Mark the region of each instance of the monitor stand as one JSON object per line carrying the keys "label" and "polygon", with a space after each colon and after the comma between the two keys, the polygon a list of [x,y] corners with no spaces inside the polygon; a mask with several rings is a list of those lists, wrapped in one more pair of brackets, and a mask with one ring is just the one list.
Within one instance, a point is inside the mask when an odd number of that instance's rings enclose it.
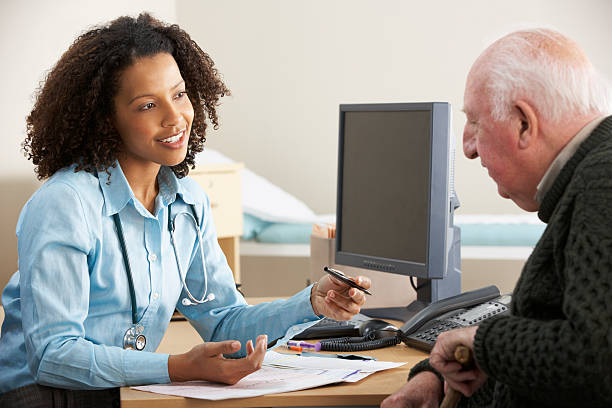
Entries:
{"label": "monitor stand", "polygon": [[375,318],[389,320],[394,320],[404,322],[408,321],[410,318],[430,304],[430,303],[419,300],[415,300],[408,305],[403,307],[368,308],[362,309],[361,313],[371,318]]}
{"label": "monitor stand", "polygon": [[416,314],[433,302],[453,296],[457,295],[461,292],[460,279],[460,272],[455,279],[449,279],[449,275],[443,279],[417,279],[417,299],[406,306],[402,307],[363,308],[360,313],[372,318],[388,319],[406,322]]}

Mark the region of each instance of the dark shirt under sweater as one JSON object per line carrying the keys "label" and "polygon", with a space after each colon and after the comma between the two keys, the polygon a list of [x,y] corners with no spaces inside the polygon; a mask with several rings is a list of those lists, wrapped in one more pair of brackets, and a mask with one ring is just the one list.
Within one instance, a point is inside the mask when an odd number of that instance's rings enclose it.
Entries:
{"label": "dark shirt under sweater", "polygon": [[[548,225],[525,265],[513,293],[511,315],[487,320],[481,323],[475,337],[474,350],[477,363],[489,377],[487,383],[469,399],[462,398],[460,407],[564,407],[612,407],[612,115],[603,121],[580,146],[577,151],[566,164],[541,203],[537,216]],[[428,366],[426,362],[418,364],[411,376]]]}

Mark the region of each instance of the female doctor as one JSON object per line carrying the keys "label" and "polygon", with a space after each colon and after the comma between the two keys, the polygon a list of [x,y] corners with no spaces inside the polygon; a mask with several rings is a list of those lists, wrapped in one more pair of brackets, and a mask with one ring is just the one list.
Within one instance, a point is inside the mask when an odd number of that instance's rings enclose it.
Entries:
{"label": "female doctor", "polygon": [[[117,401],[119,386],[192,380],[208,380],[232,384],[261,366],[268,341],[281,337],[291,325],[317,319],[321,314],[343,321],[358,313],[365,300],[363,293],[328,276],[288,299],[250,307],[236,290],[233,277],[218,243],[208,197],[187,174],[196,154],[203,149],[207,118],[216,128],[218,120],[215,108],[221,96],[229,94],[210,58],[177,25],[166,25],[143,13],[137,19],[122,17],[80,36],[49,73],[27,120],[27,137],[23,146],[40,179],[48,179],[26,204],[17,223],[19,266],[2,295],[5,317],[0,340],[0,406],[32,406],[62,402],[70,406],[106,406]],[[170,355],[155,353],[176,307],[184,314],[205,341],[184,354]],[[370,280],[359,276],[356,282],[368,289]],[[239,358],[223,358],[227,353]]]}

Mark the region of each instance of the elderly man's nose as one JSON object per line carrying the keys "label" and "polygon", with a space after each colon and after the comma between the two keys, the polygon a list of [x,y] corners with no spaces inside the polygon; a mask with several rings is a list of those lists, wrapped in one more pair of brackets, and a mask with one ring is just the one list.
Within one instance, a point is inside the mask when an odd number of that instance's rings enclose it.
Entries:
{"label": "elderly man's nose", "polygon": [[463,139],[463,145],[464,155],[469,159],[476,159],[478,156],[475,137],[471,136],[468,132],[464,130]]}

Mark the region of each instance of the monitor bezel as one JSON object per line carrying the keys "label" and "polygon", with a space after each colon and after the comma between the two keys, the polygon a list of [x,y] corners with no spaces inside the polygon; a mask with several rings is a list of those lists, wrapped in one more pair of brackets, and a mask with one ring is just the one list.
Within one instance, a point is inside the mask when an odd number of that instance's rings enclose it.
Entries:
{"label": "monitor bezel", "polygon": [[[447,262],[447,247],[450,206],[449,187],[450,125],[450,104],[442,102],[419,102],[415,103],[395,103],[341,104],[339,108],[339,130],[336,229],[335,262],[339,264],[428,279],[441,279],[446,276]],[[427,253],[425,263],[407,261],[341,251],[342,239],[342,196],[345,112],[404,111],[431,111],[430,164],[429,172],[430,184],[428,207],[428,236],[426,249]]]}

